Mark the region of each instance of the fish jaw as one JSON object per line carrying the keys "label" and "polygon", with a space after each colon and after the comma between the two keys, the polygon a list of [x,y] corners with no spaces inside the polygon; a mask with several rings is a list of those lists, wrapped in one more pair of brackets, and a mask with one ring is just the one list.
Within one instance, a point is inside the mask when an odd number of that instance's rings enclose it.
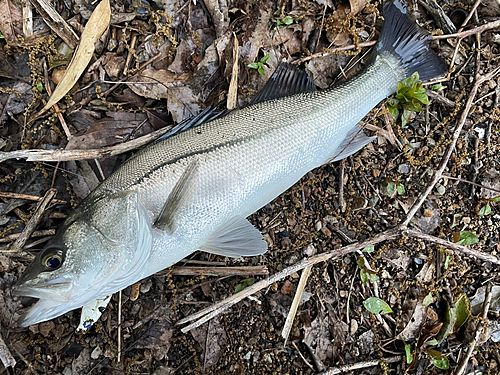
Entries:
{"label": "fish jaw", "polygon": [[55,302],[55,301],[48,299],[41,299],[37,302],[21,315],[17,322],[19,327],[27,327],[31,325],[50,320],[66,313],[76,308],[74,304],[68,302],[68,303]]}

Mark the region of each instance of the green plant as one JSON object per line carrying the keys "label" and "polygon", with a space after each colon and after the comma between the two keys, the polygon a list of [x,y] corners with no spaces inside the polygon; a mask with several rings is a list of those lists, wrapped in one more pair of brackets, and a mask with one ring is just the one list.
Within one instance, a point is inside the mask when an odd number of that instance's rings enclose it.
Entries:
{"label": "green plant", "polygon": [[398,83],[397,91],[395,97],[389,100],[386,105],[390,112],[396,120],[401,112],[401,117],[402,127],[406,126],[408,120],[411,112],[419,112],[423,110],[422,104],[423,105],[429,104],[429,100],[424,87],[419,82],[419,75],[417,71],[413,75]]}
{"label": "green plant", "polygon": [[270,54],[266,54],[259,62],[252,63],[247,66],[254,69],[258,69],[257,70],[261,76],[264,76],[264,71],[263,67],[266,63],[270,57]]}
{"label": "green plant", "polygon": [[363,302],[364,307],[370,312],[374,314],[379,314],[383,312],[387,314],[388,313],[392,313],[393,311],[387,303],[383,300],[379,298],[375,297],[370,297],[364,301]]}
{"label": "green plant", "polygon": [[466,246],[474,244],[478,242],[479,242],[479,240],[477,236],[473,233],[469,231],[462,231],[458,232],[454,232],[453,235],[453,241],[458,244],[461,245]]}
{"label": "green plant", "polygon": [[38,82],[36,86],[36,87],[39,92],[43,92],[43,84],[40,82]]}
{"label": "green plant", "polygon": [[253,284],[255,280],[253,279],[244,279],[236,286],[235,290],[235,294],[240,292]]}
{"label": "green plant", "polygon": [[490,203],[493,202],[500,202],[500,196],[495,197],[490,199],[486,199],[485,201],[487,203],[480,209],[479,214],[481,216],[485,216],[490,214],[491,212],[491,207]]}
{"label": "green plant", "polygon": [[284,13],[283,8],[279,8],[278,10],[274,12],[274,15],[279,17],[280,18],[276,18],[276,25],[280,28],[282,28],[288,25],[291,25],[294,21],[292,17],[293,16],[287,15],[285,17]]}
{"label": "green plant", "polygon": [[[378,281],[380,279],[379,278],[376,273],[365,266],[365,259],[361,257],[357,260],[357,263],[360,267],[360,276],[363,283],[365,283],[369,281],[374,282]],[[364,251],[367,249],[365,248],[366,249],[362,251]]]}
{"label": "green plant", "polygon": [[0,39],[5,39],[4,35],[0,32]]}
{"label": "green plant", "polygon": [[393,198],[397,195],[396,194],[400,195],[404,195],[405,194],[405,190],[404,185],[399,181],[397,180],[395,181],[387,178],[381,182],[382,186],[386,188],[387,194],[389,197]]}

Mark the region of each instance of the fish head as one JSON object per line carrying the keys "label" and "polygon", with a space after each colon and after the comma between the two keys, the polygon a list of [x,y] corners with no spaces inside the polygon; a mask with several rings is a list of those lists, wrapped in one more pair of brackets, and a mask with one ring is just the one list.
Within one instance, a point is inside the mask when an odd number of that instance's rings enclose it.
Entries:
{"label": "fish head", "polygon": [[38,298],[40,300],[29,308],[18,320],[18,325],[23,327],[54,318],[97,299],[102,298],[124,288],[137,280],[145,262],[149,256],[152,240],[147,218],[138,208],[136,197],[129,197],[119,201],[111,199],[92,205],[90,211],[83,207],[84,213],[80,212],[70,215],[51,241],[37,255],[34,261],[27,267],[13,291],[14,295]]}

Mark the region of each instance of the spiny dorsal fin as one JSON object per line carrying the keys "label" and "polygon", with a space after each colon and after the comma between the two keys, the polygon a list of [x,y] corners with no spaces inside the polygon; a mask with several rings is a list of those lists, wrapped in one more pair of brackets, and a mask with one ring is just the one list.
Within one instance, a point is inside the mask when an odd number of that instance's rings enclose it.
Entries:
{"label": "spiny dorsal fin", "polygon": [[190,163],[179,179],[169,195],[158,217],[153,224],[154,227],[160,230],[166,231],[171,234],[173,234],[177,228],[176,216],[179,210],[191,196],[194,181],[196,177],[198,168],[198,162],[196,160]]}
{"label": "spiny dorsal fin", "polygon": [[261,234],[255,227],[244,218],[234,218],[227,223],[222,227],[210,235],[210,236],[200,248],[203,251],[219,255],[238,258],[243,257],[259,255],[266,252],[268,246]]}
{"label": "spiny dorsal fin", "polygon": [[297,65],[281,63],[277,68],[264,87],[249,104],[252,105],[265,101],[278,98],[292,95],[303,92],[316,90],[316,87],[306,72],[299,69]]}

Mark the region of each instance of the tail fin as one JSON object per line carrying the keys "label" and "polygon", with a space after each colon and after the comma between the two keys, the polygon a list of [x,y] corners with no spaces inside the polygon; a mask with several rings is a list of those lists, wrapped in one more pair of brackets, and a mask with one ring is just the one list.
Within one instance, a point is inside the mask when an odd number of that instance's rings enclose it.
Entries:
{"label": "tail fin", "polygon": [[429,41],[432,39],[428,32],[410,20],[405,7],[401,0],[394,0],[394,2],[386,0],[384,4],[384,15],[385,21],[379,38],[371,58],[384,52],[388,52],[399,58],[407,76],[411,76],[414,72],[418,71],[421,80],[425,81],[438,77],[446,72],[446,68],[443,62],[429,47]]}

